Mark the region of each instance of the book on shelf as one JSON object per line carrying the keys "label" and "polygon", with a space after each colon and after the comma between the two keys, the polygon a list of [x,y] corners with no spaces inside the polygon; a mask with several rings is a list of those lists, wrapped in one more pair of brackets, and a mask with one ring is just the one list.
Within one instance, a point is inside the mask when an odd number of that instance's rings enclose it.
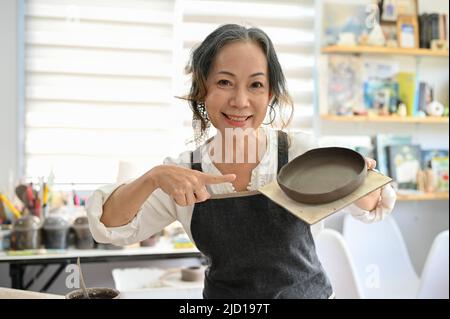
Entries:
{"label": "book on shelf", "polygon": [[432,158],[431,163],[431,165],[435,180],[435,187],[436,191],[441,192],[448,192],[449,190],[449,159],[448,155],[443,157],[436,157]]}
{"label": "book on shelf", "polygon": [[389,61],[381,60],[365,59],[364,64],[363,62],[364,67],[363,71],[365,76],[363,76],[365,81],[372,79],[385,80],[391,80],[395,79],[396,75],[399,71],[399,61]]}
{"label": "book on shelf", "polygon": [[399,189],[411,189],[415,190],[418,189],[417,176],[421,169],[421,149],[419,145],[413,145],[391,145],[387,146],[388,159],[390,175],[394,180],[396,182]]}
{"label": "book on shelf", "polygon": [[440,40],[444,41],[448,39],[447,30],[447,21],[448,17],[446,14],[430,13],[424,13],[419,16],[419,39],[420,48],[424,48],[431,49],[431,40]]}
{"label": "book on shelf", "polygon": [[375,158],[377,162],[377,167],[380,172],[385,175],[390,175],[388,161],[387,146],[392,145],[408,145],[412,143],[412,137],[408,135],[388,134],[376,134],[373,138],[373,143],[375,151]]}
{"label": "book on shelf", "polygon": [[361,77],[362,71],[362,62],[360,57],[336,55],[331,55],[328,60],[328,110],[330,114],[339,115],[352,115],[355,110],[359,109],[362,105],[363,100],[362,81]]}
{"label": "book on shelf", "polygon": [[395,113],[397,109],[398,91],[398,84],[396,80],[396,75],[399,70],[399,63],[395,61],[375,61],[371,59],[364,62],[364,83],[363,87],[364,95],[364,106],[368,112],[380,115],[387,115],[391,113]]}
{"label": "book on shelf", "polygon": [[364,82],[364,106],[368,112],[372,112],[378,115],[388,115],[396,112],[397,108],[398,94],[398,83],[392,81],[386,80],[379,80],[375,79]]}
{"label": "book on shelf", "polygon": [[418,19],[419,23],[419,47],[422,48],[429,48],[430,46],[429,47],[428,37],[427,37],[429,25],[428,24],[428,13],[424,13],[420,15],[419,15]]}
{"label": "book on shelf", "polygon": [[448,150],[444,149],[423,149],[421,152],[421,166],[423,170],[427,169],[432,168],[432,159],[436,157],[447,157],[449,154]]}
{"label": "book on shelf", "polygon": [[447,40],[447,27],[446,29],[447,21],[447,15],[443,14],[440,14],[439,17],[439,39],[442,40]]}
{"label": "book on shelf", "polygon": [[417,112],[416,112],[415,108],[416,86],[416,77],[415,73],[409,72],[400,72],[397,74],[398,90],[398,96],[400,100],[406,105],[407,111],[407,116],[415,116]]}
{"label": "book on shelf", "polygon": [[426,114],[426,106],[433,101],[433,90],[431,86],[428,83],[424,82],[419,82],[418,93],[418,102],[417,104],[418,112],[422,114]]}

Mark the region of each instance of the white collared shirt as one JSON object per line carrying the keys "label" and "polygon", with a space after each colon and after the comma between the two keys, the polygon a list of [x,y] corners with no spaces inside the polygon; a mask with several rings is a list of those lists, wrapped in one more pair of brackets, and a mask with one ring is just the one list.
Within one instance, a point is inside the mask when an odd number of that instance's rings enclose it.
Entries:
{"label": "white collared shirt", "polygon": [[[123,226],[117,227],[106,227],[100,220],[103,213],[103,205],[116,188],[123,184],[119,183],[104,186],[98,189],[89,197],[86,207],[88,215],[90,228],[95,241],[102,243],[112,243],[116,245],[127,245],[141,241],[160,231],[173,222],[178,220],[181,224],[189,237],[193,241],[190,227],[194,206],[178,206],[171,197],[158,188],[149,196],[131,222]],[[276,179],[278,163],[278,144],[277,131],[269,128],[263,128],[267,137],[267,149],[257,167],[253,169],[250,182],[246,190],[251,191],[256,190]],[[366,223],[379,221],[392,212],[396,199],[396,193],[389,184],[382,188],[381,196],[376,208],[371,211],[365,211],[353,204],[345,208],[356,218]],[[288,132],[290,141],[288,156],[289,161],[309,150],[318,147],[315,139],[310,135],[303,132]],[[176,158],[166,158],[163,164],[171,164],[190,168],[191,162],[191,151],[185,151]],[[212,162],[206,147],[204,147],[201,162],[203,172],[222,175]],[[217,184],[207,185],[207,190],[212,194],[225,194],[235,192],[232,183]],[[323,226],[323,221],[312,226],[311,229],[314,236]]]}

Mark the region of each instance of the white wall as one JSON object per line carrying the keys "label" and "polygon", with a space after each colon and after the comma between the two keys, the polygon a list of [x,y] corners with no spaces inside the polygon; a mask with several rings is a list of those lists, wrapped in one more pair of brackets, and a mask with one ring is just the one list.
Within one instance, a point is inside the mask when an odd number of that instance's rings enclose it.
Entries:
{"label": "white wall", "polygon": [[18,114],[17,110],[18,102],[18,25],[18,0],[2,0],[0,3],[0,97],[0,137],[2,141],[0,148],[0,191],[6,189],[8,182],[10,172],[17,172],[18,168]]}

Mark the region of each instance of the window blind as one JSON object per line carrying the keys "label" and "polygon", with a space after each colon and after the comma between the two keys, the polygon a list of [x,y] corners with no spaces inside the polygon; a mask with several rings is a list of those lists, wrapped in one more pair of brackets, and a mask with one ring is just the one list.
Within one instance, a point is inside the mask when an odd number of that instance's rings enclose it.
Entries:
{"label": "window blind", "polygon": [[225,23],[235,23],[261,27],[272,38],[288,81],[288,87],[295,101],[295,116],[292,127],[312,130],[313,101],[314,31],[314,5],[312,0],[296,1],[262,1],[244,2],[240,1],[172,0],[28,0],[25,5],[25,80],[25,175],[30,179],[46,176],[53,170],[56,184],[65,185],[77,184],[79,188],[93,189],[99,185],[116,181],[120,161],[135,162],[143,171],[161,163],[166,156],[176,156],[190,146],[184,143],[192,135],[191,120],[192,115],[186,102],[175,98],[188,92],[189,79],[183,73],[191,48],[218,26]]}

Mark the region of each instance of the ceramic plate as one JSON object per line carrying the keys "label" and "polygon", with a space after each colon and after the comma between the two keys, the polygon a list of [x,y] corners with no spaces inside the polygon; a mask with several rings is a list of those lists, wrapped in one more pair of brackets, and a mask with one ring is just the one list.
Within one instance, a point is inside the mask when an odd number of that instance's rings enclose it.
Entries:
{"label": "ceramic plate", "polygon": [[299,156],[284,166],[280,171],[277,177],[277,181],[280,187],[286,195],[297,202],[311,204],[321,204],[334,201],[346,196],[361,186],[367,173],[367,169],[365,160],[363,156],[357,152],[350,149],[337,147],[320,148],[313,149]]}

